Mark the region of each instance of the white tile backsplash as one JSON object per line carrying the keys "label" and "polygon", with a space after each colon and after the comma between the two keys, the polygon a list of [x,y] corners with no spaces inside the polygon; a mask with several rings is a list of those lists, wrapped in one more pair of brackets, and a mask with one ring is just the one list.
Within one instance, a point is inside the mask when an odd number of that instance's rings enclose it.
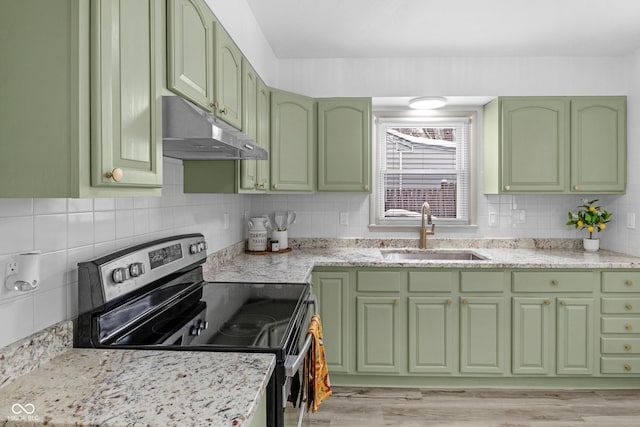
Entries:
{"label": "white tile backsplash", "polygon": [[[0,294],[0,347],[60,321],[77,316],[77,263],[110,253],[116,250],[162,237],[188,232],[203,232],[208,238],[210,251],[221,249],[243,239],[244,228],[240,220],[244,211],[250,209],[250,195],[185,195],[182,191],[182,165],[180,161],[165,158],[164,165],[166,187],[162,197],[81,199],[0,199],[0,271],[4,272],[4,262],[17,253],[34,250],[42,251],[40,288],[35,292],[17,297]],[[220,219],[216,213],[222,209],[230,214],[233,226],[227,231],[218,226]]]}
{"label": "white tile backsplash", "polygon": [[7,254],[14,254],[34,249],[34,216],[25,216],[23,217],[16,217],[0,218],[0,255]]}

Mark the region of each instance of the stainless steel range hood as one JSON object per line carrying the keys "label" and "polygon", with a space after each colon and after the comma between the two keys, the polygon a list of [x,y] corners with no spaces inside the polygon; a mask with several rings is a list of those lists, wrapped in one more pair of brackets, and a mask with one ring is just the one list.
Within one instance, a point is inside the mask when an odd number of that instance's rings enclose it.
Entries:
{"label": "stainless steel range hood", "polygon": [[187,160],[214,160],[255,159],[264,160],[268,158],[267,152],[248,136],[191,103],[178,96],[163,96],[163,156]]}

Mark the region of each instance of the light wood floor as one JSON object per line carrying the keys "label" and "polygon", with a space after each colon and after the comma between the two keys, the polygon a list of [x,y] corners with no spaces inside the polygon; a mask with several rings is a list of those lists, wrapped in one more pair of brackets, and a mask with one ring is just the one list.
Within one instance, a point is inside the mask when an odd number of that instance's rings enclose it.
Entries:
{"label": "light wood floor", "polygon": [[[303,425],[308,426],[339,427],[368,427],[391,426],[414,427],[422,426],[437,427],[571,427],[640,427],[640,390],[587,391],[487,390],[437,390],[334,387],[333,395],[326,400],[315,414],[309,414]],[[287,422],[293,424],[294,414],[287,412]]]}

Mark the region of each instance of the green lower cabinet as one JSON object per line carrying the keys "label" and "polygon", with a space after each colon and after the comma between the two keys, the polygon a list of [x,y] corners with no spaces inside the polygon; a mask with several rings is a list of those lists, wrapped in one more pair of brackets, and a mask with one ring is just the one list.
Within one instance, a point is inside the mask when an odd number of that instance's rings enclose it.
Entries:
{"label": "green lower cabinet", "polygon": [[505,297],[461,297],[460,330],[460,372],[464,374],[487,374],[502,375],[506,374],[505,351],[506,321],[505,313],[506,309]]}
{"label": "green lower cabinet", "polygon": [[409,372],[418,373],[452,374],[457,370],[456,363],[455,344],[458,327],[453,302],[450,297],[408,297],[409,321],[408,327],[409,337],[408,349],[409,353]]}
{"label": "green lower cabinet", "polygon": [[357,314],[356,329],[357,343],[357,373],[400,373],[400,358],[404,352],[401,347],[401,335],[404,329],[402,325],[403,319],[399,296],[379,297],[365,297],[357,296],[356,300]]}
{"label": "green lower cabinet", "polygon": [[594,327],[595,313],[595,304],[593,298],[566,298],[558,297],[557,302],[557,374],[588,375],[593,374],[594,358],[594,339],[596,331]]}
{"label": "green lower cabinet", "polygon": [[350,331],[349,272],[319,272],[314,274],[314,292],[319,302],[319,311],[323,327],[323,338],[327,363],[330,372],[341,373],[349,373],[350,369],[349,356],[351,350]]}
{"label": "green lower cabinet", "polygon": [[553,367],[551,363],[551,356],[553,349],[553,326],[554,314],[551,299],[540,297],[514,297],[512,301],[512,370],[513,374],[536,375],[548,375],[553,373]]}

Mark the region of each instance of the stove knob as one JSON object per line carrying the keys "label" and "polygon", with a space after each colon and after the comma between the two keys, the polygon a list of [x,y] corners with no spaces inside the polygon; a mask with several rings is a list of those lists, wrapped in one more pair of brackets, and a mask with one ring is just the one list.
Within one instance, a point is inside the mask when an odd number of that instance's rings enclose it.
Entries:
{"label": "stove knob", "polygon": [[209,324],[208,323],[207,321],[203,321],[202,319],[199,319],[197,323],[197,327],[202,331],[207,329]]}
{"label": "stove knob", "polygon": [[201,329],[195,325],[192,325],[190,329],[190,335],[193,336],[199,336],[201,333]]}
{"label": "stove knob", "polygon": [[190,247],[189,252],[190,250],[190,254],[194,254],[198,253],[198,245],[194,243],[195,244],[191,244]]}
{"label": "stove knob", "polygon": [[130,275],[133,277],[137,277],[140,276],[145,273],[144,266],[141,262],[137,262],[130,265],[129,268]]}
{"label": "stove knob", "polygon": [[198,243],[198,252],[199,252],[203,251],[207,249],[206,244],[204,241]]}
{"label": "stove knob", "polygon": [[112,274],[112,278],[115,283],[122,283],[128,279],[129,279],[129,270],[126,268],[117,268],[113,270]]}

